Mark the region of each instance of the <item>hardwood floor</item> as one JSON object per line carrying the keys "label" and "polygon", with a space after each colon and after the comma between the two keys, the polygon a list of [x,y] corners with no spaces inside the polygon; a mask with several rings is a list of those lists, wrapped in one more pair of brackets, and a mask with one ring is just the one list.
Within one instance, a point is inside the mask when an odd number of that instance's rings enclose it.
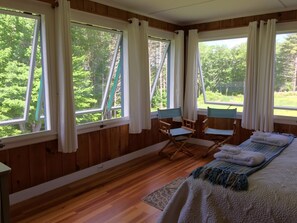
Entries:
{"label": "hardwood floor", "polygon": [[184,154],[178,153],[173,162],[166,158],[158,156],[157,153],[153,153],[105,171],[32,199],[22,202],[11,207],[11,218],[12,222],[48,222],[52,223],[65,222],[92,222],[101,223],[105,222],[116,223],[141,222],[152,223],[156,222],[161,213],[159,210],[143,202],[142,198],[151,192],[161,187],[176,178],[182,176],[187,176],[194,169],[212,160],[212,153],[205,158],[201,157],[206,153],[206,148],[193,146],[189,149],[195,156],[189,157]]}

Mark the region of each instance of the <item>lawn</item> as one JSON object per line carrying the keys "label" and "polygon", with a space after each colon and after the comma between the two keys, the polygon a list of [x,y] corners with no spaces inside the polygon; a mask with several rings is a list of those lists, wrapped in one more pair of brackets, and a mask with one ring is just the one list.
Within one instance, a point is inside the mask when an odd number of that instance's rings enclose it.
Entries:
{"label": "lawn", "polygon": [[[274,95],[274,100],[275,106],[282,106],[286,107],[295,108],[296,110],[274,109],[274,115],[285,116],[297,117],[297,92],[276,92]],[[243,95],[237,95],[231,96],[223,95],[220,93],[216,93],[208,91],[207,90],[206,95],[208,101],[223,103],[221,102],[228,103],[234,103],[238,104],[243,103]],[[203,99],[203,95],[201,94],[198,99],[198,108],[202,109],[205,108],[209,107],[218,108],[237,108],[237,112],[242,112],[243,108],[242,106],[226,105],[209,104],[205,104]]]}

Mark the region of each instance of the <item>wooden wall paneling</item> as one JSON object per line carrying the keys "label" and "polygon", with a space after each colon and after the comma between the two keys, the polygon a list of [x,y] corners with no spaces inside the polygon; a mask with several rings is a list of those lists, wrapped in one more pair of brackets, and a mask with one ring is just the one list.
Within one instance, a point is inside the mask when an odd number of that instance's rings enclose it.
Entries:
{"label": "wooden wall paneling", "polygon": [[142,134],[131,134],[130,132],[129,137],[129,146],[128,153],[136,151],[141,148]]}
{"label": "wooden wall paneling", "polygon": [[73,153],[62,153],[62,171],[63,175],[65,175],[70,174],[74,172],[78,169],[76,165],[76,152],[71,152]]}
{"label": "wooden wall paneling", "polygon": [[29,147],[31,146],[25,146],[18,148],[9,150],[9,164],[8,166],[12,169],[11,173],[12,191],[13,193],[27,188],[31,186],[30,181],[30,174],[29,153]]}
{"label": "wooden wall paneling", "polygon": [[97,3],[99,4],[96,4],[95,14],[96,12],[96,14],[104,16],[108,16],[108,6],[101,4]]}
{"label": "wooden wall paneling", "polygon": [[30,176],[31,186],[34,186],[38,184],[42,183],[46,181],[46,164],[45,166],[46,160],[46,148],[45,143],[40,143],[36,144],[30,145],[29,152],[29,158],[30,164],[29,162],[30,168]]}
{"label": "wooden wall paneling", "polygon": [[142,147],[147,147],[151,145],[152,145],[152,131],[153,133],[152,125],[150,130],[143,130],[143,143]]}
{"label": "wooden wall paneling", "polygon": [[93,132],[89,133],[89,162],[90,166],[96,165],[100,163],[101,162],[100,157],[100,145],[99,140],[100,136],[99,131],[95,131],[97,132]]}
{"label": "wooden wall paneling", "polygon": [[58,152],[58,144],[57,140],[51,140],[53,141],[46,142],[46,167],[47,181],[63,176],[62,159],[62,153],[60,152]]}
{"label": "wooden wall paneling", "polygon": [[[0,162],[1,162],[10,167],[11,168],[9,164],[9,155],[8,151],[10,150],[0,150]],[[12,181],[11,172],[9,175],[9,193],[12,193]]]}
{"label": "wooden wall paneling", "polygon": [[233,20],[234,19],[228,19],[226,20],[222,20],[220,23],[220,27],[221,29],[225,29],[234,27]]}
{"label": "wooden wall paneling", "polygon": [[70,2],[70,6],[71,8],[79,10],[84,11],[83,8],[84,10],[84,1],[82,0],[71,0]]}
{"label": "wooden wall paneling", "polygon": [[84,1],[83,8],[84,6],[84,11],[92,13],[95,13],[96,11],[96,7],[97,3],[93,1],[84,0],[83,3]]}
{"label": "wooden wall paneling", "polygon": [[4,163],[5,165],[9,166],[9,153],[8,152],[9,150],[2,149],[1,151],[0,149],[0,162]]}
{"label": "wooden wall paneling", "polygon": [[126,16],[128,16],[127,11],[122,10],[112,7],[109,6],[108,9],[108,17],[109,17],[122,20],[127,21],[128,21],[128,17]]}
{"label": "wooden wall paneling", "polygon": [[149,26],[152,27],[173,32],[174,31],[183,28],[180,26],[152,18],[147,17],[142,15],[127,11],[113,7],[105,5],[95,2],[87,0],[71,0],[71,8],[79,10],[104,16],[120,20],[126,21],[130,18],[134,18],[133,17],[137,18],[141,20],[145,20],[149,22]]}
{"label": "wooden wall paneling", "polygon": [[152,144],[156,144],[160,142],[161,142],[161,140],[159,130],[159,122],[157,118],[153,118],[155,119],[152,119]]}
{"label": "wooden wall paneling", "polygon": [[293,21],[295,20],[296,22],[297,18],[297,10],[291,10],[293,11],[289,11],[282,13],[284,12],[279,12],[278,15],[278,20],[285,22],[286,21]]}
{"label": "wooden wall paneling", "polygon": [[90,166],[89,163],[89,133],[84,134],[78,135],[78,149],[76,153],[76,161],[77,169],[79,170],[84,169]]}
{"label": "wooden wall paneling", "polygon": [[110,150],[111,150],[111,146],[110,144],[113,139],[109,137],[109,131],[108,133],[107,129],[103,129],[99,131],[99,136],[100,152],[101,162],[103,162],[107,161],[111,159]]}
{"label": "wooden wall paneling", "polygon": [[248,26],[249,22],[256,21],[272,19],[277,19],[279,23],[297,21],[297,10],[291,10],[291,11],[272,13],[243,17],[224,20],[205,23],[195,24],[183,27],[184,30],[197,29],[201,32],[202,31],[208,31],[224,29],[230,28],[234,28]]}
{"label": "wooden wall paneling", "polygon": [[233,25],[234,29],[236,27],[241,27],[248,26],[250,22],[255,21],[255,17],[253,16],[248,16],[250,17],[237,18],[233,19]]}
{"label": "wooden wall paneling", "polygon": [[128,153],[129,145],[129,125],[122,125],[124,126],[120,126],[120,154],[122,155],[126,155]]}
{"label": "wooden wall paneling", "polygon": [[109,135],[110,140],[111,138],[110,149],[110,153],[111,159],[113,159],[119,157],[121,155],[120,140],[120,126],[108,129]]}
{"label": "wooden wall paneling", "polygon": [[295,135],[296,137],[297,135],[297,125],[291,125],[290,133]]}

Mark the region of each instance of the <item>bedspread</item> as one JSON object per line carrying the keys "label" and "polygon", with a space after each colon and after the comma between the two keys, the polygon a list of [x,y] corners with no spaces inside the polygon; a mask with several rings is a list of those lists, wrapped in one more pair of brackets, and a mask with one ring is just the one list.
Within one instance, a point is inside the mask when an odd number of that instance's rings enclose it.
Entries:
{"label": "bedspread", "polygon": [[297,222],[297,139],[295,139],[282,153],[263,169],[260,170],[249,177],[249,190],[237,192],[218,185],[213,185],[207,181],[190,177],[182,184],[169,202],[158,222],[171,223],[178,222],[195,223],[204,222],[215,223],[262,222],[269,222],[284,223]]}

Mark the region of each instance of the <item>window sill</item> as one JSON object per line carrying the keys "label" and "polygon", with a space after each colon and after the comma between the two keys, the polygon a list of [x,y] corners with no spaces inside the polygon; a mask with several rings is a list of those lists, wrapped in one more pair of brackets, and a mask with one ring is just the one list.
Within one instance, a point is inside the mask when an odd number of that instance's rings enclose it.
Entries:
{"label": "window sill", "polygon": [[35,144],[38,143],[49,141],[57,139],[57,133],[56,133],[52,131],[43,131],[45,132],[33,133],[24,135],[9,137],[1,139],[3,144],[6,145],[0,150],[4,150],[18,147]]}
{"label": "window sill", "polygon": [[[283,124],[293,125],[297,125],[297,119],[296,117],[282,116],[274,116],[274,123]],[[205,109],[198,109],[198,114],[201,115],[205,115],[207,114],[207,110]],[[237,116],[238,119],[242,119],[242,114],[243,113],[239,112],[238,111]]]}
{"label": "window sill", "polygon": [[124,125],[129,124],[129,120],[128,117],[123,117],[125,118],[120,118],[116,119],[106,120],[98,122],[82,124],[78,126],[77,127],[77,132],[78,134],[82,134],[90,132],[92,132],[100,130],[114,127]]}

